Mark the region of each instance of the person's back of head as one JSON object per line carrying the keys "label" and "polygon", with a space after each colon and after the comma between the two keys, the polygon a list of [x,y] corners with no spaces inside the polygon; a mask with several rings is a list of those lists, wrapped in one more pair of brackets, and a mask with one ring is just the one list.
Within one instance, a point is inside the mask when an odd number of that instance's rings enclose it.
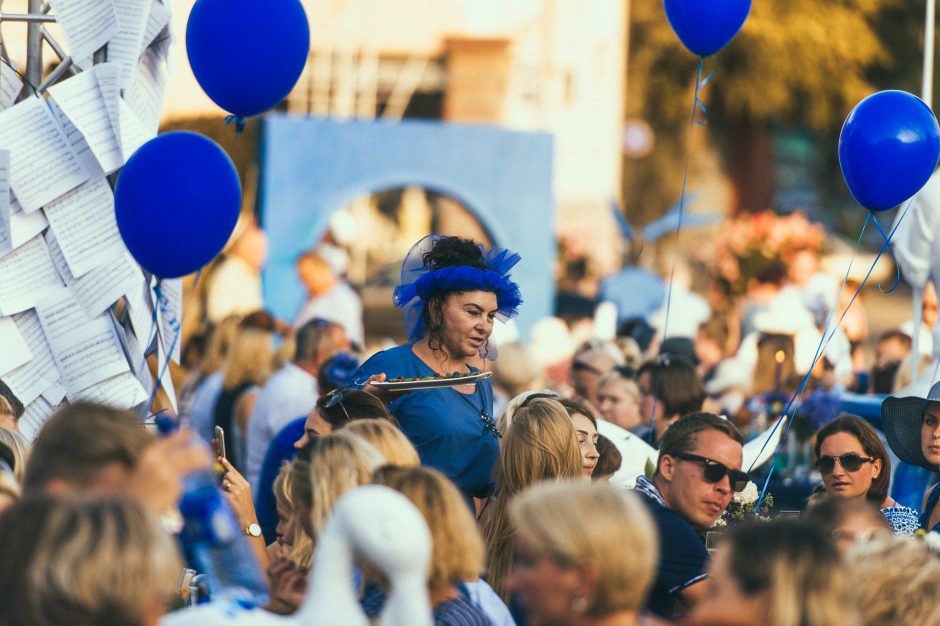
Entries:
{"label": "person's back of head", "polygon": [[374,447],[384,457],[388,464],[400,467],[416,467],[420,465],[420,458],[414,446],[399,428],[394,425],[391,419],[358,419],[347,423],[342,429],[358,436]]}
{"label": "person's back of head", "polygon": [[778,520],[773,522],[744,524],[729,531],[723,543],[731,576],[745,597],[764,596],[762,603],[766,611],[763,622],[769,626],[856,626],[860,623],[857,619],[850,592],[848,573],[829,534],[823,530],[797,520]]}
{"label": "person's back of head", "polygon": [[846,565],[851,574],[851,583],[865,624],[874,625],[916,624],[933,625],[940,624],[940,587],[937,583],[940,578],[940,552],[935,552],[926,542],[909,537],[899,537],[886,533],[854,545],[848,552]]}
{"label": "person's back of head", "polygon": [[18,432],[0,428],[0,444],[6,447],[10,452],[12,458],[9,464],[18,482],[22,484],[26,466],[29,460],[31,447],[26,438]]}
{"label": "person's back of head", "polygon": [[662,403],[663,415],[656,416],[656,419],[667,419],[700,410],[705,398],[704,386],[694,365],[687,359],[681,356],[669,354],[663,354],[641,365],[637,373],[638,381],[647,378],[648,392]]}
{"label": "person's back of head", "polygon": [[366,391],[355,389],[334,390],[318,398],[316,408],[323,419],[331,425],[333,429],[338,429],[355,420],[368,419],[394,420],[386,405],[376,396]]}
{"label": "person's back of head", "polygon": [[597,464],[594,469],[592,480],[607,480],[620,469],[623,459],[622,455],[612,441],[600,434],[596,445],[599,456]]}
{"label": "person's back of head", "polygon": [[297,331],[295,337],[295,349],[293,361],[297,365],[315,374],[323,362],[339,350],[350,350],[350,342],[343,326],[321,318],[314,318],[301,326]]}
{"label": "person's back of head", "polygon": [[143,449],[153,441],[153,437],[145,430],[134,413],[100,404],[88,403],[76,403],[60,409],[48,420],[34,442],[24,478],[24,492],[28,494],[42,492],[119,493],[124,489],[130,473],[135,467]]}
{"label": "person's back of head", "polygon": [[432,536],[432,556],[428,580],[429,588],[433,591],[442,591],[452,585],[477,579],[483,570],[484,560],[484,548],[482,538],[472,515],[457,487],[439,472],[431,468],[419,467],[398,467],[389,465],[381,468],[376,472],[376,482],[401,492],[414,504],[425,518]]}
{"label": "person's back of head", "polygon": [[504,437],[499,462],[499,487],[501,496],[510,496],[540,480],[573,478],[581,475],[581,457],[576,434],[567,411],[558,401],[545,398],[537,398],[518,408]]}
{"label": "person's back of head", "polygon": [[72,626],[135,626],[154,622],[167,608],[166,603],[175,591],[182,565],[173,540],[142,507],[127,500],[82,500],[38,495],[26,498],[0,515],[0,623],[27,626],[67,625]]}

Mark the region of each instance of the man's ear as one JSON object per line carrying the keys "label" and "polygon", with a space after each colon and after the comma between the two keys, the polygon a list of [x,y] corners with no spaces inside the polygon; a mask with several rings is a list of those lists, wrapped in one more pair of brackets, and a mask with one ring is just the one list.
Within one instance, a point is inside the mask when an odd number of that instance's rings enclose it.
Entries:
{"label": "man's ear", "polygon": [[676,460],[670,455],[661,455],[658,466],[658,471],[660,475],[664,480],[669,481],[673,479],[676,464]]}

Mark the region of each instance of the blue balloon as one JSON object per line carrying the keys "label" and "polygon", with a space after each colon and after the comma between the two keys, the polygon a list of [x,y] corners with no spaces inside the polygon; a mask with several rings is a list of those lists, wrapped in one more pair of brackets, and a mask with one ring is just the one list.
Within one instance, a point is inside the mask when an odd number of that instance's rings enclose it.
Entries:
{"label": "blue balloon", "polygon": [[732,40],[739,31],[748,17],[751,6],[751,0],[664,0],[664,7],[668,22],[684,46],[697,56],[706,57],[714,54]]}
{"label": "blue balloon", "polygon": [[130,158],[120,172],[115,191],[115,208],[118,227],[127,248],[142,267],[160,278],[175,278],[195,272],[214,258],[223,248],[235,227],[241,207],[241,189],[237,171],[230,158],[216,143],[201,135],[186,131],[175,131],[160,135],[141,146]]}
{"label": "blue balloon", "polygon": [[206,94],[223,109],[241,117],[259,114],[273,107],[286,97],[298,80],[306,63],[310,45],[310,33],[306,14],[300,0],[197,0],[191,11],[187,26],[186,37],[187,54],[195,77]]}
{"label": "blue balloon", "polygon": [[839,158],[843,176],[852,194],[861,205],[873,211],[881,211],[893,208],[914,195],[924,186],[934,171],[940,158],[940,127],[931,109],[918,97],[903,91],[889,90],[870,95],[857,104],[846,119],[839,139]]}

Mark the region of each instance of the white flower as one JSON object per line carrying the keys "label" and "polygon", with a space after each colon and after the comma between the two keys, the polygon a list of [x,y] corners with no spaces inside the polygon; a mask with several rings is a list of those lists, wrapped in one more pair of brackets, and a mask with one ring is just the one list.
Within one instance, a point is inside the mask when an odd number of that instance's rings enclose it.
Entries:
{"label": "white flower", "polygon": [[724,518],[723,516],[719,516],[712,525],[713,529],[715,527],[723,527],[727,526],[727,522]]}
{"label": "white flower", "polygon": [[924,542],[928,548],[930,550],[936,554],[940,555],[940,533],[933,531],[926,533],[923,538]]}
{"label": "white flower", "polygon": [[740,505],[748,505],[756,503],[759,496],[759,492],[755,483],[750,480],[746,485],[745,489],[740,492],[735,492],[733,496],[734,502]]}

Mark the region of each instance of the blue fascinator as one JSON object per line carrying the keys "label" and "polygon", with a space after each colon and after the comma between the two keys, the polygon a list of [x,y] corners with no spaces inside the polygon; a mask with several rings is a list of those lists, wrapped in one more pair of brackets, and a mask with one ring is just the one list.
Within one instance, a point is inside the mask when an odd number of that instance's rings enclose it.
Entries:
{"label": "blue fascinator", "polygon": [[425,264],[425,256],[439,240],[447,238],[441,235],[429,235],[418,241],[408,252],[402,265],[401,282],[394,290],[393,302],[396,307],[403,309],[405,325],[410,341],[417,341],[424,335],[425,329],[422,313],[425,302],[434,294],[455,291],[489,291],[495,293],[497,298],[497,318],[504,322],[516,315],[522,300],[518,285],[510,279],[509,271],[521,258],[519,254],[500,248],[494,248],[484,254],[485,269],[466,266],[452,266],[431,270]]}

